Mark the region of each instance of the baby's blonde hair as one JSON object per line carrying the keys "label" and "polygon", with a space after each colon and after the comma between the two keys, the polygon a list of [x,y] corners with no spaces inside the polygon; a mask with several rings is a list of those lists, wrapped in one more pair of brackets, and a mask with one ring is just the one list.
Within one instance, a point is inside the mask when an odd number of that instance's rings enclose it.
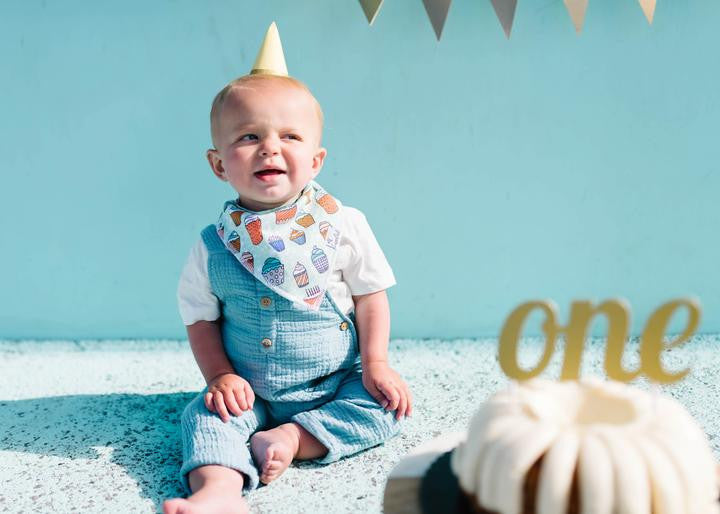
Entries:
{"label": "baby's blonde hair", "polygon": [[318,146],[320,143],[324,119],[322,108],[317,100],[306,85],[293,77],[263,74],[258,74],[254,75],[246,75],[235,79],[228,83],[222,90],[218,92],[213,101],[210,114],[211,136],[213,144],[217,150],[218,129],[218,125],[225,101],[231,92],[235,90],[252,89],[257,85],[272,81],[304,91],[312,98],[318,118],[320,132],[318,136]]}

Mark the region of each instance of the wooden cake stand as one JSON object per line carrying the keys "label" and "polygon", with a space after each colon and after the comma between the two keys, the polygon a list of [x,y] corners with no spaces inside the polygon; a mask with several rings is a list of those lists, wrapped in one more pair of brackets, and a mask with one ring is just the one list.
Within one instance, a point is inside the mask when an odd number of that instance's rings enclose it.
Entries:
{"label": "wooden cake stand", "polygon": [[393,468],[387,481],[384,495],[383,510],[386,514],[422,514],[420,503],[420,486],[422,478],[430,467],[440,456],[454,448],[467,437],[466,431],[443,434],[422,444],[414,449]]}
{"label": "wooden cake stand", "polygon": [[[394,467],[389,476],[384,493],[383,512],[387,514],[415,514],[448,512],[448,505],[456,502],[451,498],[441,498],[436,502],[426,494],[429,485],[430,495],[439,495],[448,496],[457,495],[457,482],[445,476],[450,473],[448,453],[467,437],[467,432],[444,433],[432,440],[426,442],[414,449]],[[431,480],[422,485],[423,479],[432,466],[434,471],[429,474],[438,479],[435,483]],[[718,483],[720,487],[720,464],[718,464],[717,471]],[[443,466],[437,466],[441,461]]]}

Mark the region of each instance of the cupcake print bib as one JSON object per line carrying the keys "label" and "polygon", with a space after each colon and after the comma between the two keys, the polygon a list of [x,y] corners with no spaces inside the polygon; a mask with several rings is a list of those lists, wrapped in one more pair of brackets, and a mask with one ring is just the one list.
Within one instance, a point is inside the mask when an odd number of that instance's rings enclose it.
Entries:
{"label": "cupcake print bib", "polygon": [[306,308],[318,310],[324,296],[341,233],[341,204],[313,181],[306,188],[295,203],[274,210],[259,213],[244,210],[234,201],[227,201],[216,225],[218,234],[227,248],[254,277],[280,295]]}

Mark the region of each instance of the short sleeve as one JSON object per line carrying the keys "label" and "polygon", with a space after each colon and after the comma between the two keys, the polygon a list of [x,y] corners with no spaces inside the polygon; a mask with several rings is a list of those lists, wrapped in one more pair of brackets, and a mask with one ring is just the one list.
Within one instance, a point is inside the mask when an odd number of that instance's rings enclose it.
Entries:
{"label": "short sleeve", "polygon": [[345,222],[340,244],[348,249],[341,267],[342,279],[350,288],[352,295],[356,296],[368,294],[384,290],[396,284],[394,274],[363,213],[356,209],[344,205]]}
{"label": "short sleeve", "polygon": [[202,320],[213,321],[220,317],[220,307],[218,298],[212,292],[207,269],[208,251],[203,241],[199,240],[191,250],[180,277],[177,292],[178,305],[181,318],[186,326]]}

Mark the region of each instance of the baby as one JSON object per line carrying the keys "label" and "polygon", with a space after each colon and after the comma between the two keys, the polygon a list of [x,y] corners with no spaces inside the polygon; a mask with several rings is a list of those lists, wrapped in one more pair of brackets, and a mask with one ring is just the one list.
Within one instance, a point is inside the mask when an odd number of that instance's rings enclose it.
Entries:
{"label": "baby", "polygon": [[210,116],[213,147],[206,154],[214,175],[237,191],[238,199],[226,203],[218,223],[204,229],[185,266],[178,289],[179,305],[193,353],[208,387],[189,404],[182,415],[183,465],[180,473],[190,497],[165,501],[164,513],[197,512],[247,512],[247,505],[241,494],[279,477],[295,459],[328,463],[379,444],[397,433],[402,419],[412,412],[412,397],[404,380],[388,365],[389,309],[385,290],[396,283],[392,272],[361,211],[340,204],[313,181],[322,168],[327,151],[321,145],[323,113],[317,101],[304,84],[288,76],[262,74],[245,76],[231,82],[215,98]]}

